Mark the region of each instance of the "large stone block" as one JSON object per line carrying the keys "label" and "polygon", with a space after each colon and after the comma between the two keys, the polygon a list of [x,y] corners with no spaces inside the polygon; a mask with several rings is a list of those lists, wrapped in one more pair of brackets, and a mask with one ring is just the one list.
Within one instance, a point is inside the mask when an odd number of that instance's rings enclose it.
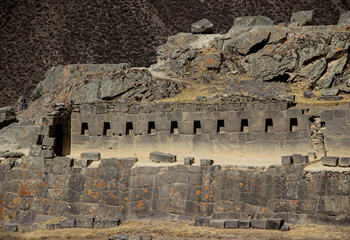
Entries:
{"label": "large stone block", "polygon": [[329,166],[336,167],[338,163],[339,157],[335,157],[327,156],[328,157],[323,157],[321,158],[322,162],[323,165],[325,166]]}
{"label": "large stone block", "polygon": [[180,121],[179,120],[178,125],[179,134],[194,134],[194,122],[192,121]]}
{"label": "large stone block", "polygon": [[255,219],[253,220],[251,220],[251,224],[252,228],[265,229],[267,228],[267,220]]}
{"label": "large stone block", "polygon": [[165,131],[170,132],[171,124],[171,122],[166,120],[167,119],[158,119],[155,123],[156,131]]}
{"label": "large stone block", "polygon": [[115,218],[117,219],[112,219],[98,220],[94,222],[94,228],[110,228],[114,227],[119,226],[121,222],[120,219]]}
{"label": "large stone block", "polygon": [[148,122],[144,121],[137,121],[139,122],[135,122],[133,127],[134,135],[139,135],[148,133]]}
{"label": "large stone block", "polygon": [[101,154],[97,152],[85,152],[81,153],[81,159],[88,160],[98,161],[101,160]]}
{"label": "large stone block", "polygon": [[58,223],[55,223],[51,224],[47,224],[46,227],[47,230],[53,230],[60,229],[60,224]]}
{"label": "large stone block", "polygon": [[60,228],[74,228],[76,224],[76,221],[74,220],[60,220],[59,225],[60,223]]}
{"label": "large stone block", "polygon": [[3,224],[3,230],[6,232],[14,232],[18,230],[18,224]]}
{"label": "large stone block", "polygon": [[237,119],[231,119],[233,120],[228,119],[230,120],[225,120],[225,132],[229,133],[232,132],[240,132],[241,130],[241,120]]}
{"label": "large stone block", "polygon": [[224,229],[225,227],[225,221],[227,220],[210,220],[209,223],[209,227]]}
{"label": "large stone block", "polygon": [[212,33],[213,31],[213,23],[208,20],[209,19],[204,18],[196,22],[191,25],[191,32],[197,34],[205,34]]}
{"label": "large stone block", "polygon": [[251,226],[251,220],[240,220],[239,223],[239,228],[242,229],[249,229]]}
{"label": "large stone block", "polygon": [[340,167],[350,167],[350,158],[348,157],[342,157],[338,160],[340,161],[338,162]]}
{"label": "large stone block", "polygon": [[210,140],[209,135],[207,134],[197,134],[193,136],[192,142],[192,146],[191,153],[194,154],[198,154],[208,156],[212,156],[213,154],[213,140]]}
{"label": "large stone block", "polygon": [[103,135],[104,127],[104,123],[102,122],[95,122],[93,123],[89,123],[89,135],[92,136],[101,136]]}
{"label": "large stone block", "polygon": [[284,223],[284,219],[268,219],[267,222],[267,229],[273,230],[277,230],[281,229],[281,228]]}
{"label": "large stone block", "polygon": [[288,165],[293,164],[293,157],[291,156],[283,156],[282,155],[281,160],[282,165]]}
{"label": "large stone block", "polygon": [[88,219],[77,219],[76,222],[76,227],[81,228],[93,228],[94,223],[94,219],[92,218]]}
{"label": "large stone block", "polygon": [[214,164],[214,160],[210,159],[201,159],[200,162],[200,166],[210,166]]}
{"label": "large stone block", "polygon": [[44,159],[49,158],[54,158],[55,156],[55,154],[53,150],[43,150],[42,152],[42,156]]}
{"label": "large stone block", "polygon": [[202,133],[210,133],[208,134],[212,133],[217,130],[217,121],[216,121],[212,119],[206,119],[202,121],[201,124]]}
{"label": "large stone block", "polygon": [[249,131],[252,132],[264,132],[265,130],[265,123],[264,119],[254,118],[249,120]]}
{"label": "large stone block", "polygon": [[233,229],[231,228],[235,229],[239,228],[239,224],[240,220],[238,219],[233,219],[229,220],[226,220],[225,223],[225,228],[229,229]]}
{"label": "large stone block", "polygon": [[50,146],[52,147],[56,145],[56,138],[52,138],[47,136],[45,136],[43,140],[42,145],[46,146]]}
{"label": "large stone block", "polygon": [[194,158],[192,157],[187,157],[185,158],[184,159],[184,165],[193,165],[194,161]]}
{"label": "large stone block", "polygon": [[201,226],[205,227],[209,226],[209,221],[212,220],[208,217],[195,217],[195,226]]}
{"label": "large stone block", "polygon": [[151,152],[149,157],[150,159],[151,160],[158,163],[163,162],[171,163],[176,161],[176,155],[169,154],[158,152]]}

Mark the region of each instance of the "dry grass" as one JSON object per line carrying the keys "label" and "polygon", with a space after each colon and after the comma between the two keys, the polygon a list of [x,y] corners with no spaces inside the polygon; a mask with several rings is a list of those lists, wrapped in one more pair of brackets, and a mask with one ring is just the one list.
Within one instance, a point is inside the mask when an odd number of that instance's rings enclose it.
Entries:
{"label": "dry grass", "polygon": [[188,222],[172,221],[156,221],[144,221],[140,222],[134,221],[123,223],[118,227],[107,229],[85,229],[79,228],[54,230],[50,231],[46,230],[41,230],[33,232],[23,233],[15,233],[7,234],[0,231],[0,239],[26,239],[30,240],[45,239],[105,239],[112,235],[121,233],[138,236],[151,236],[155,239],[242,239],[327,239],[347,239],[350,235],[350,228],[335,226],[307,225],[292,225],[290,231],[286,232],[270,230],[251,229],[247,230],[241,229],[220,229],[189,226]]}

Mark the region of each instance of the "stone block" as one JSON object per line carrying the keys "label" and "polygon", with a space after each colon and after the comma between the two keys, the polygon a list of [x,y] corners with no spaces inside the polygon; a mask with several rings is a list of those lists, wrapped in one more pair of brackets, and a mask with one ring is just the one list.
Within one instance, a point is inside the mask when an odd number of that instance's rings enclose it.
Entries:
{"label": "stone block", "polygon": [[169,154],[158,152],[151,152],[149,157],[150,159],[151,160],[158,163],[163,162],[169,163],[176,162],[176,155]]}
{"label": "stone block", "polygon": [[101,160],[101,154],[98,152],[83,152],[85,153],[81,153],[81,159],[88,160],[98,161]]}
{"label": "stone block", "polygon": [[182,121],[182,112],[169,112],[171,113],[167,113],[167,120],[170,121]]}
{"label": "stone block", "polygon": [[188,157],[184,158],[184,165],[193,165],[194,161],[194,157]]}
{"label": "stone block", "polygon": [[60,223],[60,228],[74,228],[76,224],[76,221],[74,220],[60,220],[59,225]]}
{"label": "stone block", "polygon": [[3,230],[6,232],[14,232],[18,230],[18,224],[3,224]]}
{"label": "stone block", "polygon": [[43,150],[42,153],[42,157],[46,159],[47,158],[54,158],[55,156],[55,154],[53,150]]}
{"label": "stone block", "polygon": [[251,226],[251,220],[240,220],[239,223],[239,228],[242,229],[249,229]]}
{"label": "stone block", "polygon": [[252,228],[265,229],[267,228],[267,220],[255,219],[253,220],[251,220],[251,226]]}
{"label": "stone block", "polygon": [[291,156],[283,156],[282,155],[281,160],[282,165],[288,165],[293,164],[293,157]]}
{"label": "stone block", "polygon": [[288,108],[288,102],[279,102],[278,105],[278,110],[280,111],[289,109]]}
{"label": "stone block", "polygon": [[179,121],[178,124],[178,128],[179,134],[194,134],[194,122],[192,121]]}
{"label": "stone block", "polygon": [[293,163],[302,163],[302,155],[300,154],[294,154],[292,155],[293,159]]}
{"label": "stone block", "polygon": [[58,223],[55,223],[51,224],[47,224],[46,227],[47,230],[53,230],[60,229],[60,224]]}
{"label": "stone block", "polygon": [[320,122],[323,122],[332,121],[334,116],[334,111],[332,110],[326,110],[320,113]]}
{"label": "stone block", "polygon": [[281,228],[284,223],[284,219],[268,219],[267,222],[267,229],[272,230],[277,230],[281,229]]}
{"label": "stone block", "polygon": [[209,227],[218,228],[224,229],[225,227],[225,221],[227,220],[210,220],[209,223]]}
{"label": "stone block", "polygon": [[210,166],[214,164],[214,160],[210,159],[201,159],[200,162],[200,166]]}
{"label": "stone block", "polygon": [[110,237],[108,237],[108,240],[129,240],[129,235],[125,234],[116,234]]}
{"label": "stone block", "polygon": [[205,34],[212,33],[213,31],[213,26],[214,26],[212,22],[205,18],[196,22],[191,25],[191,32],[197,34]]}
{"label": "stone block", "polygon": [[42,145],[31,145],[30,147],[29,154],[27,155],[31,156],[36,157],[41,157],[42,155]]}
{"label": "stone block", "polygon": [[183,111],[186,112],[196,112],[197,108],[197,105],[193,104],[185,104],[184,107]]}
{"label": "stone block", "polygon": [[56,145],[56,138],[52,138],[47,136],[45,136],[43,140],[42,145],[46,146],[50,146],[52,147]]}
{"label": "stone block", "polygon": [[7,158],[20,158],[26,155],[22,152],[5,152],[5,153],[4,157]]}
{"label": "stone block", "polygon": [[327,156],[326,157],[322,157],[321,160],[323,165],[326,166],[331,166],[336,167],[338,163],[339,157],[335,157]]}
{"label": "stone block", "polygon": [[201,129],[203,134],[210,133],[212,133],[217,130],[217,121],[216,121],[212,119],[206,119],[201,122]]}
{"label": "stone block", "polygon": [[241,130],[241,120],[237,119],[233,119],[231,120],[225,120],[225,132],[229,133],[232,132],[240,132]]}
{"label": "stone block", "polygon": [[86,219],[77,219],[76,222],[76,227],[81,228],[93,228],[94,219],[93,218],[90,218]]}
{"label": "stone block", "polygon": [[290,230],[289,225],[285,224],[284,223],[280,230],[283,231],[289,231]]}
{"label": "stone block", "polygon": [[343,97],[341,96],[321,96],[323,97],[318,97],[317,100],[333,101],[339,101],[343,99]]}
{"label": "stone block", "polygon": [[308,155],[309,160],[315,160],[316,158],[316,153],[314,152],[309,152]]}
{"label": "stone block", "polygon": [[197,216],[196,218],[195,216],[195,226],[201,226],[205,227],[209,226],[209,221],[212,220],[208,217],[201,217]]}
{"label": "stone block", "polygon": [[165,119],[159,119],[156,121],[155,122],[156,131],[166,131],[170,132],[171,124],[170,122]]}
{"label": "stone block", "polygon": [[225,228],[228,229],[233,229],[231,228],[235,229],[239,228],[239,224],[240,220],[238,219],[233,219],[229,220],[226,220],[225,223]]}
{"label": "stone block", "polygon": [[338,163],[340,167],[350,167],[350,158],[348,157],[342,157],[340,158]]}
{"label": "stone block", "polygon": [[85,168],[89,166],[93,161],[92,160],[80,159],[74,159],[74,164],[73,162],[74,167],[78,167]]}
{"label": "stone block", "polygon": [[103,122],[92,122],[94,123],[89,123],[89,127],[88,132],[89,130],[89,136],[103,136],[104,124]]}
{"label": "stone block", "polygon": [[102,220],[98,220],[94,222],[94,228],[110,228],[114,227],[119,226],[121,222],[120,219],[114,218],[116,219],[108,219]]}

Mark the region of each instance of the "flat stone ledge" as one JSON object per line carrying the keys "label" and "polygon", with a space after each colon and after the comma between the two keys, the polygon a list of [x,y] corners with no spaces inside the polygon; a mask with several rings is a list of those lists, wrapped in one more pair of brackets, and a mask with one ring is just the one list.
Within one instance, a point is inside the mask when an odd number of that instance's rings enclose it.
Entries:
{"label": "flat stone ledge", "polygon": [[329,156],[325,157],[322,157],[321,160],[323,165],[325,166],[329,166],[336,167],[338,163],[339,157],[334,157]]}
{"label": "flat stone ledge", "polygon": [[154,162],[158,163],[162,162],[165,163],[169,163],[176,162],[176,155],[169,154],[160,152],[151,152],[149,158]]}
{"label": "flat stone ledge", "polygon": [[81,159],[88,160],[97,161],[101,160],[101,154],[97,152],[83,152],[85,153],[81,153]]}

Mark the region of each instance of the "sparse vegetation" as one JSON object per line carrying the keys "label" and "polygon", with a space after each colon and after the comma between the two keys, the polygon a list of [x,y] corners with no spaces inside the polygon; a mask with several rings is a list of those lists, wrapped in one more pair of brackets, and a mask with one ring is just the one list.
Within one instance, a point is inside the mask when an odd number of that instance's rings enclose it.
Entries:
{"label": "sparse vegetation", "polygon": [[44,86],[40,85],[39,86],[35,88],[30,97],[31,101],[34,101],[38,99],[42,96],[43,87]]}

